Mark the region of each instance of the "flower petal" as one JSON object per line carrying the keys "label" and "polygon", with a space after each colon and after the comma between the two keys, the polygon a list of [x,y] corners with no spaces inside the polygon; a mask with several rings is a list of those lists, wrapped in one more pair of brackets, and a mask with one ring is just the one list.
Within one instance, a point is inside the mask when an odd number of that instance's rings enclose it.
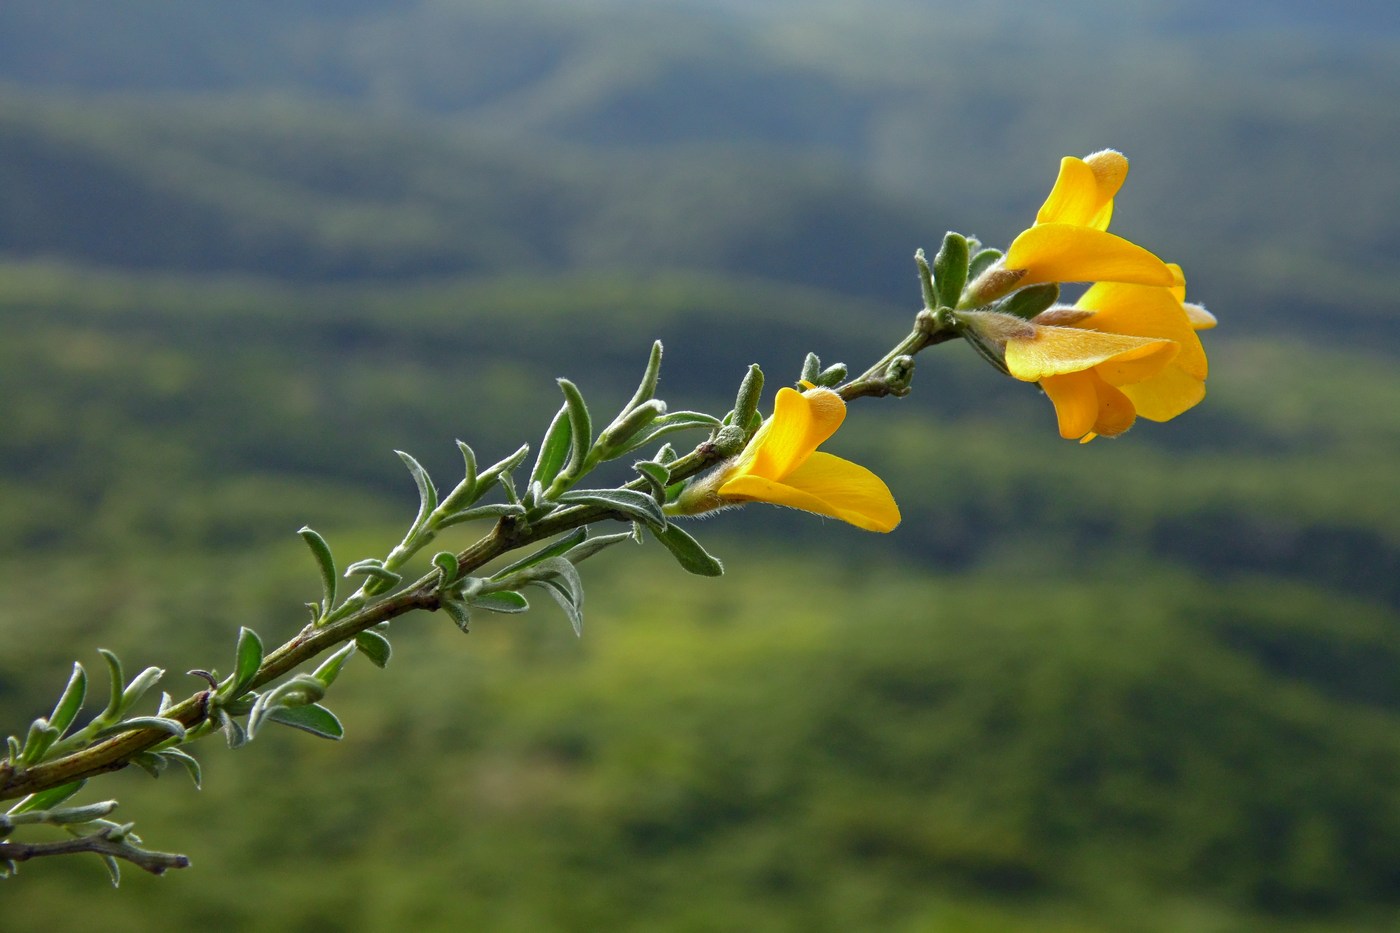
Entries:
{"label": "flower petal", "polygon": [[835,432],[845,418],[845,404],[838,394],[828,389],[812,389],[802,393],[785,386],[777,393],[773,415],[765,421],[735,464],[737,471],[780,481],[810,456],[815,449]]}
{"label": "flower petal", "polygon": [[1133,371],[1140,380],[1160,371],[1177,355],[1178,347],[1172,341],[1120,334],[1106,333],[1074,327],[1036,326],[1034,335],[1030,339],[1012,338],[1006,342],[1005,359],[1009,373],[1022,381],[1043,381],[1046,377],[1080,372],[1112,362],[1124,365],[1134,363]]}
{"label": "flower petal", "polygon": [[[1075,305],[1075,309],[1093,311],[1093,315],[1076,322],[1074,326],[1107,332],[1170,340],[1178,344],[1181,349],[1173,364],[1200,379],[1205,379],[1208,371],[1207,357],[1186,310],[1175,296],[1176,289],[1118,283],[1097,283],[1089,288]],[[1124,383],[1110,378],[1116,385]]]}
{"label": "flower petal", "polygon": [[1128,166],[1126,158],[1114,150],[1101,150],[1082,159],[1070,157],[1062,159],[1058,179],[1037,215],[1036,224],[1059,222],[1085,226],[1100,230],[1107,229],[1112,214],[1113,199],[1126,177]]}
{"label": "flower petal", "polygon": [[1025,270],[1025,276],[1017,283],[1019,287],[1044,282],[1107,281],[1171,287],[1176,281],[1168,265],[1149,251],[1125,239],[1094,228],[1064,223],[1053,222],[1036,225],[1022,232],[1012,243],[1004,259],[1004,267],[1011,270]]}
{"label": "flower petal", "polygon": [[815,452],[782,482],[751,474],[738,476],[725,483],[718,492],[727,500],[744,499],[769,502],[837,518],[866,530],[888,532],[899,524],[901,514],[886,484],[867,468],[824,452]]}
{"label": "flower petal", "polygon": [[1194,330],[1205,330],[1214,328],[1218,322],[1215,316],[1201,305],[1190,303],[1184,303],[1183,306],[1191,325]]}
{"label": "flower petal", "polygon": [[1049,377],[1040,380],[1040,385],[1055,407],[1061,437],[1068,439],[1078,439],[1091,431],[1097,418],[1099,405],[1091,373],[1083,372]]}
{"label": "flower petal", "polygon": [[1120,386],[1121,390],[1130,400],[1139,415],[1153,421],[1163,422],[1175,417],[1199,403],[1205,396],[1205,383],[1173,364],[1156,376],[1135,384]]}

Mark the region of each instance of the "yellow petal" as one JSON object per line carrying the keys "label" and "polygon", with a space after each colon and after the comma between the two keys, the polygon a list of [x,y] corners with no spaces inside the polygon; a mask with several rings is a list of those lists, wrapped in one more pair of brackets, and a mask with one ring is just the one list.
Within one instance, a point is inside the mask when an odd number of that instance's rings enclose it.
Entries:
{"label": "yellow petal", "polygon": [[[1093,311],[1092,316],[1076,322],[1074,326],[1107,332],[1170,340],[1180,346],[1180,352],[1173,363],[1199,379],[1207,377],[1207,361],[1204,349],[1191,324],[1188,313],[1175,296],[1175,289],[1128,284],[1101,282],[1090,287],[1073,307],[1078,310]],[[1110,382],[1122,385],[1121,381],[1110,378]]]}
{"label": "yellow petal", "polygon": [[1005,269],[1025,270],[1025,276],[1018,282],[1018,286],[1047,282],[1109,281],[1161,286],[1172,286],[1176,280],[1165,263],[1149,251],[1122,238],[1098,229],[1057,222],[1036,225],[1022,232],[1012,243],[1004,259]]}
{"label": "yellow petal", "polygon": [[1070,157],[1062,159],[1058,179],[1037,215],[1036,224],[1059,222],[1085,226],[1100,230],[1106,230],[1112,215],[1113,199],[1126,177],[1128,166],[1127,160],[1115,150],[1103,150],[1081,159]]}
{"label": "yellow petal", "polygon": [[1074,373],[1065,375],[1045,377],[1039,383],[1053,404],[1056,412],[1061,436],[1068,439],[1080,438],[1092,430],[1098,415],[1098,399],[1090,373]]}
{"label": "yellow petal", "polygon": [[763,501],[837,518],[866,530],[888,532],[899,524],[900,513],[889,489],[875,474],[864,467],[823,452],[815,452],[782,482],[751,474],[737,476],[724,484],[718,491],[723,499]]}
{"label": "yellow petal", "polygon": [[1034,336],[1028,339],[1012,338],[1007,341],[1005,352],[1007,368],[1011,375],[1024,381],[1043,381],[1046,377],[1080,372],[1112,362],[1139,364],[1134,369],[1143,378],[1161,370],[1174,358],[1178,351],[1177,345],[1170,341],[1129,335],[1104,333],[1072,327],[1036,326]]}
{"label": "yellow petal", "polygon": [[1124,391],[1101,380],[1097,380],[1094,384],[1098,405],[1098,410],[1093,428],[1093,434],[1111,437],[1122,434],[1132,427],[1136,416],[1134,404]]}
{"label": "yellow petal", "polygon": [[1084,160],[1066,156],[1061,163],[1058,177],[1050,193],[1038,212],[1036,220],[1037,224],[1058,222],[1079,225],[1088,225],[1104,206],[1093,170]]}
{"label": "yellow petal", "polygon": [[1172,365],[1156,376],[1132,385],[1121,386],[1121,391],[1130,399],[1138,414],[1150,420],[1161,422],[1169,420],[1189,409],[1201,401],[1205,395],[1205,386],[1203,381]]}
{"label": "yellow petal", "polygon": [[845,418],[845,404],[838,394],[828,389],[813,389],[800,393],[785,386],[776,395],[774,413],[761,427],[735,464],[736,471],[781,480],[835,432]]}

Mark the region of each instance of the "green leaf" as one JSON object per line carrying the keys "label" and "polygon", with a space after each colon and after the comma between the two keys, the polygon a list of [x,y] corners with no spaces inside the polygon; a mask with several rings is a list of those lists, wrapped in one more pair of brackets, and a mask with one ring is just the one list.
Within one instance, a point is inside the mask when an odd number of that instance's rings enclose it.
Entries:
{"label": "green leaf", "polygon": [[49,719],[50,724],[58,731],[60,738],[67,731],[80,711],[86,695],[87,677],[85,670],[80,663],[75,662],[72,674]]}
{"label": "green leaf", "polygon": [[633,523],[633,530],[607,535],[591,536],[566,552],[563,556],[571,563],[575,565],[614,544],[620,543],[626,540],[639,541],[637,529],[639,523]]}
{"label": "green leaf", "polygon": [[570,477],[575,477],[582,468],[592,445],[592,431],[591,418],[586,404],[581,393],[573,383],[566,379],[557,379],[559,386],[565,397],[570,424],[571,440],[571,451],[565,473]]}
{"label": "green leaf", "polygon": [[583,621],[580,602],[581,595],[576,600],[572,590],[556,578],[535,581],[531,583],[542,588],[560,604],[569,619],[576,636],[581,637]]}
{"label": "green leaf", "polygon": [[950,231],[945,236],[943,243],[935,257],[933,264],[934,277],[939,305],[950,308],[957,308],[969,275],[969,245],[967,239],[960,234]]}
{"label": "green leaf", "polygon": [[298,533],[307,544],[317,562],[322,581],[323,593],[321,604],[321,616],[325,616],[333,607],[336,597],[338,580],[334,559],[330,547],[321,535],[308,526],[303,526]]}
{"label": "green leaf", "polygon": [[477,477],[478,469],[475,454],[471,447],[459,439],[456,443],[464,460],[464,474],[463,487],[467,489],[474,489],[477,485]]}
{"label": "green leaf", "polygon": [[380,633],[372,630],[367,630],[357,634],[355,640],[356,648],[367,657],[372,664],[381,669],[385,668],[391,659],[392,653],[392,647],[387,637]]}
{"label": "green leaf", "polygon": [[634,450],[649,445],[661,437],[684,430],[702,429],[711,430],[721,424],[720,420],[705,413],[690,411],[680,411],[670,413],[655,420],[645,429],[633,437],[626,446],[626,450]]}
{"label": "green leaf", "polygon": [[394,451],[408,468],[416,484],[420,498],[420,508],[412,526],[415,530],[422,525],[438,504],[438,493],[427,472],[415,458],[404,451]]}
{"label": "green leaf", "polygon": [[991,248],[986,248],[975,253],[970,260],[968,270],[968,281],[974,280],[1003,257],[1002,251]]}
{"label": "green leaf", "polygon": [[44,754],[60,737],[59,731],[52,726],[47,719],[39,718],[32,722],[21,752],[18,757],[21,764],[30,765],[42,760]]}
{"label": "green leaf", "polygon": [[103,853],[100,857],[109,874],[113,888],[119,888],[120,884],[120,867],[115,857]]}
{"label": "green leaf", "polygon": [[530,449],[529,445],[525,444],[508,457],[500,461],[480,474],[477,481],[478,489],[482,495],[495,484],[502,475],[506,475],[518,467],[528,454]]}
{"label": "green leaf", "polygon": [[921,247],[915,251],[915,258],[924,306],[928,309],[936,309],[939,303],[938,294],[933,279],[933,273],[926,256],[925,250]]}
{"label": "green leaf", "polygon": [[443,551],[434,555],[432,562],[439,573],[439,586],[448,586],[455,582],[459,573],[459,565],[456,555],[451,552]]}
{"label": "green leaf", "polygon": [[655,497],[637,490],[621,489],[572,490],[560,496],[559,501],[568,503],[593,505],[623,514],[632,519],[641,521],[654,529],[663,529],[668,521]]}
{"label": "green leaf", "polygon": [[662,400],[652,399],[629,410],[625,410],[600,434],[596,444],[594,456],[595,460],[611,459],[632,448],[630,442],[637,434],[656,420],[666,414],[667,406]]}
{"label": "green leaf", "polygon": [[664,465],[654,461],[639,461],[634,464],[634,468],[646,481],[654,497],[659,501],[664,499],[666,494],[666,487],[670,479],[670,470]]}
{"label": "green leaf", "polygon": [[[813,352],[808,352],[805,356],[801,371],[800,380],[815,383],[817,377],[821,369],[821,363],[819,357]],[[736,411],[739,409],[736,404]]]}
{"label": "green leaf", "polygon": [[624,408],[624,412],[631,411],[654,397],[658,382],[663,353],[661,341],[657,340],[653,343],[649,356],[648,362],[641,381],[633,397]]}
{"label": "green leaf", "polygon": [[168,765],[167,761],[154,752],[147,751],[138,754],[130,759],[131,763],[141,768],[153,778],[159,778],[160,774]]}
{"label": "green leaf", "polygon": [[340,674],[349,657],[354,654],[356,647],[354,643],[347,643],[328,658],[313,672],[312,677],[328,688],[333,684]]}
{"label": "green leaf", "polygon": [[691,536],[672,522],[661,532],[652,531],[653,535],[672,553],[683,568],[693,574],[704,576],[721,576],[723,572],[722,563],[710,554]]}
{"label": "green leaf", "polygon": [[233,685],[228,691],[227,696],[235,696],[241,694],[252,681],[262,663],[264,650],[260,637],[248,627],[240,627],[236,653],[236,662]]}
{"label": "green leaf", "polygon": [[278,708],[268,711],[266,719],[290,726],[320,737],[336,740],[343,738],[344,729],[338,718],[327,708],[317,703],[289,708]]}
{"label": "green leaf", "polygon": [[7,812],[14,814],[37,810],[46,810],[54,808],[80,791],[86,783],[86,779],[76,781],[51,788],[28,795]]}
{"label": "green leaf", "polygon": [[455,598],[443,597],[440,603],[442,609],[453,621],[463,633],[469,632],[470,620],[470,610],[464,601]]}
{"label": "green leaf", "polygon": [[570,532],[529,555],[516,561],[497,572],[491,578],[492,582],[505,579],[523,569],[547,559],[561,555],[587,538],[587,528],[581,527]]}
{"label": "green leaf", "polygon": [[225,736],[227,744],[230,749],[236,749],[245,745],[250,741],[250,737],[241,724],[237,722],[227,710],[221,708],[216,710],[216,715],[221,729]]}
{"label": "green leaf", "polygon": [[397,585],[402,579],[402,575],[386,569],[381,560],[374,558],[369,558],[356,562],[347,567],[343,575],[348,578],[357,575],[362,575],[380,581],[391,587]]}
{"label": "green leaf", "polygon": [[994,310],[1028,320],[1048,309],[1059,299],[1060,291],[1058,283],[1039,283],[1018,290],[997,305]]}
{"label": "green leaf", "polygon": [[523,515],[526,510],[520,504],[502,503],[496,503],[472,508],[450,514],[439,520],[437,524],[437,528],[444,528],[453,525],[483,518],[495,518],[510,515]]}
{"label": "green leaf", "polygon": [[567,402],[558,410],[544,436],[530,478],[531,484],[538,482],[543,486],[548,486],[559,474],[570,454],[572,443],[572,425],[569,406]]}
{"label": "green leaf", "polygon": [[107,664],[109,669],[111,695],[108,706],[98,718],[103,719],[111,719],[120,715],[125,680],[123,666],[119,658],[113,652],[99,647],[98,652]]}
{"label": "green leaf", "polygon": [[153,666],[149,666],[136,676],[124,690],[118,705],[117,715],[122,715],[139,701],[164,675],[164,670]]}
{"label": "green leaf", "polygon": [[112,735],[138,729],[156,729],[182,740],[186,737],[186,730],[183,724],[172,718],[156,716],[140,716],[124,720],[100,730],[94,738],[99,739]]}
{"label": "green leaf", "polygon": [[197,789],[202,789],[202,770],[199,761],[190,754],[180,749],[171,748],[155,753],[169,761],[176,763],[182,766],[188,774]]}
{"label": "green leaf", "polygon": [[526,612],[529,607],[528,600],[518,592],[511,590],[501,590],[487,593],[480,593],[470,598],[469,603],[471,608],[477,608],[492,612],[509,614]]}
{"label": "green leaf", "polygon": [[462,509],[474,502],[485,492],[486,488],[477,483],[477,464],[475,455],[471,448],[459,439],[456,443],[463,457],[464,463],[464,477],[457,485],[439,504],[437,512],[445,515]]}

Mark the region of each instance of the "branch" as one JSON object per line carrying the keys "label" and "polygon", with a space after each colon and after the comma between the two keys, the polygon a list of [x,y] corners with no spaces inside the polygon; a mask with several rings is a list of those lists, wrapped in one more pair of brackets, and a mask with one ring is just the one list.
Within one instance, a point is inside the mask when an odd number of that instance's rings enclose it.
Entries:
{"label": "branch", "polygon": [[0,865],[7,862],[16,863],[47,856],[74,854],[88,852],[112,858],[120,858],[154,875],[161,875],[171,868],[187,868],[190,863],[188,857],[182,854],[158,852],[141,849],[123,840],[114,840],[109,837],[114,828],[108,827],[90,835],[55,842],[41,843],[0,842]]}

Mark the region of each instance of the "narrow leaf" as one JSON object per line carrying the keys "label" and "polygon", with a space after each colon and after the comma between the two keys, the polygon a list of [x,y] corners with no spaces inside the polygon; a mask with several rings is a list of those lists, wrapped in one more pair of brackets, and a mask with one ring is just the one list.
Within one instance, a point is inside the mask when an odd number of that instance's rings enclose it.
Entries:
{"label": "narrow leaf", "polygon": [[60,737],[66,732],[80,711],[86,696],[87,678],[85,670],[80,663],[75,662],[72,674],[49,719],[50,724],[58,731]]}
{"label": "narrow leaf", "polygon": [[580,605],[574,600],[573,595],[566,586],[562,585],[557,579],[535,580],[532,585],[536,585],[542,588],[559,603],[568,617],[576,636],[581,637],[583,620]]}
{"label": "narrow leaf", "polygon": [[563,502],[593,505],[624,514],[629,518],[641,521],[655,530],[663,529],[668,522],[656,498],[640,491],[625,489],[572,490],[560,496],[559,501]]}
{"label": "narrow leaf", "polygon": [[34,793],[24,798],[7,812],[15,814],[36,810],[47,810],[57,806],[80,791],[87,782],[83,779]]}
{"label": "narrow leaf", "polygon": [[518,592],[511,590],[502,590],[493,592],[477,594],[470,599],[469,604],[472,609],[483,609],[490,612],[511,614],[524,612],[528,610],[529,606],[528,600]]}
{"label": "narrow leaf", "polygon": [[320,737],[336,740],[343,738],[344,729],[338,718],[327,707],[314,703],[308,705],[291,708],[279,708],[271,710],[267,715],[268,720],[290,726]]}
{"label": "narrow leaf", "polygon": [[348,578],[352,576],[361,575],[383,582],[389,586],[397,585],[402,579],[402,575],[386,569],[379,559],[369,558],[351,564],[344,572],[344,576]]}
{"label": "narrow leaf", "polygon": [[312,677],[326,687],[330,687],[338,677],[350,656],[354,654],[356,647],[354,643],[347,643],[328,658],[313,672]]}
{"label": "narrow leaf", "polygon": [[1001,250],[986,248],[975,253],[970,260],[968,270],[968,281],[974,280],[1004,256]]}
{"label": "narrow leaf", "polygon": [[456,443],[463,457],[464,463],[464,477],[440,504],[437,510],[443,514],[448,514],[462,509],[474,502],[484,493],[485,488],[479,488],[477,472],[477,464],[474,452],[469,446],[459,439]]}
{"label": "narrow leaf", "polygon": [[438,500],[438,493],[427,472],[415,458],[404,451],[394,451],[408,468],[416,484],[420,498],[420,507],[412,527],[418,529],[437,506]]}
{"label": "narrow leaf", "polygon": [[470,612],[468,607],[463,601],[451,598],[443,598],[441,602],[441,608],[453,621],[461,631],[465,633],[469,632],[470,620]]}
{"label": "narrow leaf", "polygon": [[372,664],[381,669],[386,667],[392,657],[392,648],[388,638],[378,632],[370,631],[366,631],[356,634],[355,643],[358,650],[366,656]]}
{"label": "narrow leaf", "polygon": [[138,754],[130,759],[131,763],[141,768],[153,778],[158,778],[163,770],[168,766],[168,762],[156,753],[147,751]]}
{"label": "narrow leaf", "polygon": [[169,761],[180,764],[185,770],[197,789],[202,789],[202,770],[199,761],[190,754],[180,749],[170,748],[156,753]]}
{"label": "narrow leaf", "polygon": [[459,572],[459,564],[455,553],[443,551],[434,555],[432,562],[439,573],[439,586],[447,586],[455,582]]}
{"label": "narrow leaf", "polygon": [[566,378],[557,381],[565,397],[570,422],[571,440],[571,448],[568,464],[564,471],[571,477],[577,476],[585,461],[593,440],[590,414],[582,395],[575,385]]}
{"label": "narrow leaf", "polygon": [[690,411],[681,411],[671,413],[655,420],[645,429],[633,437],[627,445],[627,450],[634,450],[649,445],[661,437],[684,430],[703,429],[710,430],[720,425],[720,420],[708,414]]}
{"label": "narrow leaf", "polygon": [[572,443],[572,426],[568,403],[558,410],[545,434],[540,446],[530,477],[531,484],[538,483],[542,486],[548,486],[560,472],[569,456]]}
{"label": "narrow leaf", "polygon": [[120,700],[117,715],[122,715],[139,701],[164,675],[164,670],[150,665],[134,678],[127,686],[123,692]]}
{"label": "narrow leaf", "polygon": [[99,718],[110,719],[120,715],[123,692],[125,682],[123,666],[119,658],[113,652],[100,647],[98,651],[108,665],[111,689],[109,704]]}
{"label": "narrow leaf", "polygon": [[99,731],[95,737],[99,739],[115,734],[140,729],[156,729],[180,739],[185,739],[186,731],[184,725],[177,720],[168,717],[152,716],[140,716],[124,720]]}
{"label": "narrow leaf", "polygon": [[320,604],[322,617],[333,607],[336,597],[338,579],[334,559],[330,547],[321,535],[308,526],[303,526],[298,533],[307,544],[317,562],[322,581],[323,595]]}
{"label": "narrow leaf", "polygon": [[519,466],[528,454],[530,449],[529,445],[525,444],[508,457],[495,464],[480,474],[477,481],[478,488],[483,494],[503,475],[508,474]]}
{"label": "narrow leaf", "polygon": [[264,650],[260,637],[248,627],[240,627],[236,653],[236,662],[233,687],[227,692],[229,696],[240,695],[252,681],[262,663]]}
{"label": "narrow leaf", "polygon": [[516,561],[497,572],[491,578],[492,582],[503,580],[523,569],[547,559],[561,555],[587,538],[587,528],[580,527],[557,539],[539,550]]}
{"label": "narrow leaf", "polygon": [[120,884],[120,867],[115,857],[103,853],[100,857],[109,874],[113,888],[119,888]]}
{"label": "narrow leaf", "polygon": [[721,576],[723,572],[722,563],[706,551],[693,537],[673,523],[660,532],[652,531],[653,535],[672,553],[683,568],[693,574],[704,576]]}
{"label": "narrow leaf", "polygon": [[237,749],[247,744],[251,740],[243,726],[239,723],[224,709],[217,709],[218,721],[226,739],[227,744],[230,749]]}
{"label": "narrow leaf", "polygon": [[453,513],[446,516],[438,521],[437,528],[443,528],[469,521],[485,518],[496,518],[511,515],[523,515],[525,510],[520,504],[498,503],[480,506]]}
{"label": "narrow leaf", "polygon": [[647,482],[654,497],[659,501],[665,499],[665,490],[670,478],[670,470],[664,465],[654,461],[639,461],[634,464],[634,468]]}
{"label": "narrow leaf", "polygon": [[563,556],[571,563],[575,565],[612,545],[628,540],[637,540],[637,523],[633,523],[633,530],[607,535],[591,536],[566,552]]}
{"label": "narrow leaf", "polygon": [[956,232],[948,231],[933,263],[934,280],[939,304],[944,307],[957,308],[969,275],[969,244],[966,238]]}
{"label": "narrow leaf", "polygon": [[628,412],[654,397],[658,382],[663,353],[661,341],[657,340],[653,343],[646,368],[641,381],[634,395],[623,410]]}

